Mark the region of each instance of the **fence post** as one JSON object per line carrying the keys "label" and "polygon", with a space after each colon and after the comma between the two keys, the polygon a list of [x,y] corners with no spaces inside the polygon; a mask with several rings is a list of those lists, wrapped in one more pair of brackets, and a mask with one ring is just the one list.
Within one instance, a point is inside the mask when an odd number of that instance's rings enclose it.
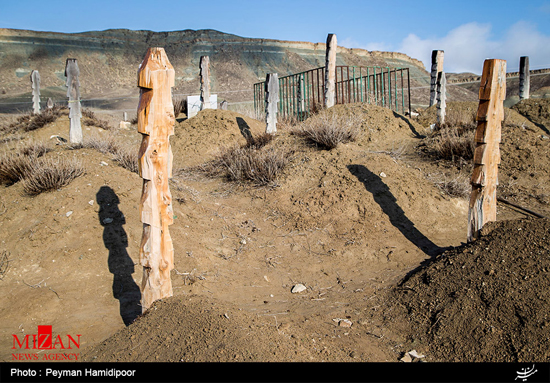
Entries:
{"label": "fence post", "polygon": [[168,179],[172,177],[172,154],[169,137],[174,134],[175,119],[171,93],[171,89],[175,84],[175,72],[163,48],[154,47],[148,49],[144,59],[138,71],[138,86],[140,90],[140,99],[138,109],[138,132],[143,135],[142,142],[138,155],[139,174],[143,179],[143,184],[140,208],[141,221],[143,222],[143,232],[140,249],[140,262],[143,267],[143,276],[141,288],[142,297],[141,304],[144,312],[156,300],[168,297],[173,295],[170,273],[174,266],[173,244],[168,230],[173,221],[172,202]]}
{"label": "fence post", "polygon": [[279,100],[279,88],[278,73],[270,73],[266,75],[265,88],[265,98],[266,104],[265,108],[266,114],[266,133],[272,134],[276,133],[277,115],[278,108],[277,104]]}
{"label": "fence post", "polygon": [[472,191],[469,205],[468,220],[468,243],[479,236],[479,232],[485,223],[496,220],[496,187],[498,183],[498,166],[500,162],[499,144],[501,137],[501,124],[504,118],[503,100],[506,94],[506,60],[490,59],[484,61],[483,71],[479,93],[479,105],[477,115],[478,124],[475,136],[474,167],[471,181]]}
{"label": "fence post", "polygon": [[439,73],[443,71],[444,51],[442,50],[433,50],[431,58],[431,71],[430,94],[430,101],[429,106],[435,105],[436,101],[437,84],[437,80]]}
{"label": "fence post", "polygon": [[70,126],[69,139],[70,143],[74,143],[81,144],[83,138],[80,120],[82,116],[81,111],[80,93],[79,88],[80,84],[78,79],[80,73],[79,68],[77,63],[77,59],[67,58],[65,70],[65,75],[67,79],[66,84],[68,88],[67,93],[69,110]]}
{"label": "fence post", "polygon": [[437,121],[439,125],[443,125],[445,123],[446,107],[446,79],[445,72],[441,72],[438,74],[437,85]]}
{"label": "fence post", "polygon": [[30,75],[31,81],[32,92],[33,110],[33,114],[39,114],[40,112],[40,75],[38,71],[37,70],[33,70]]}
{"label": "fence post", "polygon": [[327,38],[326,45],[326,53],[325,76],[325,91],[324,97],[325,107],[329,108],[335,105],[335,97],[336,65],[336,61],[337,39],[335,34],[329,34]]}
{"label": "fence post", "polygon": [[201,86],[200,93],[201,109],[199,110],[209,109],[211,108],[210,103],[210,77],[209,60],[209,56],[201,56],[200,61],[200,82]]}
{"label": "fence post", "polygon": [[529,57],[527,56],[520,57],[519,80],[519,96],[520,100],[526,99],[530,99],[530,82],[529,61]]}

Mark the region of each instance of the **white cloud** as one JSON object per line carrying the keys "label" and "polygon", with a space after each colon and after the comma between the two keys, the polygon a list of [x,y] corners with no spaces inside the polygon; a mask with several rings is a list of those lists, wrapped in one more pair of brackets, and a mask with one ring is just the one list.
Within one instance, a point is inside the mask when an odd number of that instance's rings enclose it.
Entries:
{"label": "white cloud", "polygon": [[402,42],[399,51],[424,62],[428,71],[431,64],[431,51],[436,49],[445,50],[444,64],[446,72],[471,72],[481,74],[483,62],[486,58],[495,58],[507,60],[508,71],[518,71],[520,56],[530,56],[530,69],[546,67],[550,67],[550,36],[544,35],[537,31],[536,27],[526,22],[520,21],[510,27],[503,36],[495,36],[491,34],[491,24],[468,23],[451,30],[445,37],[423,39],[413,34],[408,35]]}

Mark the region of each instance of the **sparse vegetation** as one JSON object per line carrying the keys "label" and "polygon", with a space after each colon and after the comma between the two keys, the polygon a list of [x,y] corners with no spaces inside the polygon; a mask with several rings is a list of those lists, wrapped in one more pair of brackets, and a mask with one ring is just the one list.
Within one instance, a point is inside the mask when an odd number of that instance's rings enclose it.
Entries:
{"label": "sparse vegetation", "polygon": [[115,153],[113,153],[115,161],[122,167],[128,170],[137,174],[138,172],[138,152],[137,148],[133,148],[126,146],[122,146],[117,149]]}
{"label": "sparse vegetation", "polygon": [[12,153],[8,153],[6,152],[0,155],[0,183],[11,185],[21,180],[27,176],[30,170],[33,161],[42,156],[50,150],[52,150],[42,142],[30,141],[21,146],[19,149]]}
{"label": "sparse vegetation", "polygon": [[49,123],[54,122],[62,113],[62,112],[68,108],[56,105],[52,108],[43,110],[40,114],[35,115],[31,113],[26,114],[16,119],[15,121],[8,125],[3,127],[4,133],[13,133],[17,131],[22,131],[26,132],[35,130],[39,129],[43,127]]}
{"label": "sparse vegetation", "polygon": [[361,119],[353,115],[342,115],[328,112],[313,116],[294,128],[293,133],[304,138],[309,141],[325,149],[332,149],[336,147],[340,144],[355,141],[358,137],[361,131]]}
{"label": "sparse vegetation", "polygon": [[22,181],[24,192],[32,196],[37,195],[44,192],[58,189],[67,185],[74,179],[84,174],[84,169],[81,162],[75,159],[67,159],[60,157],[57,158],[47,157],[32,162],[28,174]]}
{"label": "sparse vegetation", "polygon": [[94,149],[102,153],[113,155],[113,159],[122,167],[135,173],[138,173],[138,148],[132,148],[126,145],[126,146],[120,143],[113,134],[100,135],[97,134],[85,137],[81,144],[74,144],[69,147],[71,149],[79,149],[83,148]]}
{"label": "sparse vegetation", "polygon": [[215,159],[194,169],[211,176],[222,176],[233,182],[250,182],[257,186],[265,186],[274,185],[277,177],[288,162],[291,153],[280,147],[270,146],[266,146],[267,142],[271,140],[264,136],[260,136],[255,139],[249,139],[247,144],[243,146],[238,145],[222,148],[220,152]]}
{"label": "sparse vegetation", "polygon": [[102,120],[98,118],[97,117],[94,112],[89,109],[85,108],[83,109],[82,110],[82,115],[84,118],[82,122],[84,126],[93,126],[98,127],[102,129],[107,130],[111,129],[111,127],[107,121]]}

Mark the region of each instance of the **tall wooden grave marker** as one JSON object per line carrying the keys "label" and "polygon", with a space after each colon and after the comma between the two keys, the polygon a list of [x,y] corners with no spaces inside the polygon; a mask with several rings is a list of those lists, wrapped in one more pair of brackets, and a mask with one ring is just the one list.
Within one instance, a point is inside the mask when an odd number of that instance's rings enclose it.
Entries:
{"label": "tall wooden grave marker", "polygon": [[164,48],[149,48],[138,71],[138,85],[140,89],[140,99],[138,109],[138,132],[144,136],[139,151],[139,173],[143,180],[143,185],[140,208],[141,221],[143,222],[143,232],[140,250],[140,262],[143,267],[143,276],[141,288],[142,298],[141,304],[144,312],[156,300],[168,297],[173,295],[170,272],[174,267],[173,245],[168,228],[173,222],[172,200],[168,182],[172,175],[172,154],[169,137],[174,134],[175,119],[171,93],[171,89],[175,84],[175,72],[166,55]]}
{"label": "tall wooden grave marker", "polygon": [[277,117],[279,97],[279,88],[278,73],[268,73],[266,77],[265,87],[266,115],[266,133],[275,134],[277,130],[276,128],[277,122]]}
{"label": "tall wooden grave marker", "polygon": [[81,110],[80,94],[79,87],[80,87],[79,78],[80,71],[77,63],[77,59],[68,58],[66,61],[65,75],[67,79],[65,84],[68,88],[67,93],[69,110],[70,126],[69,139],[70,143],[82,143],[83,135],[82,137],[81,119],[82,115]]}
{"label": "tall wooden grave marker", "polygon": [[200,79],[201,87],[200,92],[201,110],[207,109],[211,109],[210,100],[210,75],[209,60],[209,56],[201,56],[200,61]]}
{"label": "tall wooden grave marker", "polygon": [[530,82],[529,61],[529,57],[527,56],[520,57],[519,80],[519,96],[520,100],[529,99],[530,95],[529,96],[530,90]]}
{"label": "tall wooden grave marker", "polygon": [[437,82],[439,73],[443,72],[444,52],[443,50],[433,50],[431,58],[431,71],[430,94],[430,101],[429,106],[435,105],[437,101]]}
{"label": "tall wooden grave marker", "polygon": [[471,181],[472,189],[468,215],[468,242],[478,237],[481,229],[485,223],[496,220],[496,205],[497,201],[496,190],[498,183],[498,166],[500,162],[499,144],[501,139],[501,125],[504,118],[503,102],[506,94],[506,61],[495,59],[485,60],[479,93],[479,105],[477,115],[478,124],[475,136],[474,169]]}
{"label": "tall wooden grave marker", "polygon": [[337,39],[335,34],[329,34],[327,38],[326,45],[326,54],[325,77],[325,84],[324,95],[325,107],[329,108],[335,105],[335,95],[336,87],[335,89],[336,73],[336,59],[337,43]]}
{"label": "tall wooden grave marker", "polygon": [[40,112],[40,75],[38,71],[37,70],[33,70],[30,75],[31,81],[32,92],[33,110],[33,114],[39,114]]}
{"label": "tall wooden grave marker", "polygon": [[438,74],[437,85],[437,122],[441,125],[445,124],[446,108],[446,79],[445,72],[441,72]]}

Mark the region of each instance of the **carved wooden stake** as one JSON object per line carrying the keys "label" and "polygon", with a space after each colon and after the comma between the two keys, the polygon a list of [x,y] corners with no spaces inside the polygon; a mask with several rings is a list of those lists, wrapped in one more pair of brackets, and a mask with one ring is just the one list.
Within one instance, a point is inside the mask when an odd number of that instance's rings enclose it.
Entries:
{"label": "carved wooden stake", "polygon": [[53,100],[50,98],[48,98],[47,104],[47,108],[50,109],[52,109],[54,105]]}
{"label": "carved wooden stake", "polygon": [[437,83],[437,122],[441,125],[445,124],[446,106],[446,79],[445,72],[440,72],[438,76]]}
{"label": "carved wooden stake", "polygon": [[173,223],[173,214],[168,179],[172,177],[172,154],[169,137],[174,134],[175,119],[171,93],[171,89],[175,84],[175,72],[167,57],[163,48],[149,48],[138,72],[138,85],[140,89],[140,99],[138,109],[138,132],[143,135],[142,143],[139,152],[139,174],[144,179],[140,207],[141,220],[143,224],[143,234],[140,249],[140,262],[143,267],[143,276],[141,289],[142,297],[141,305],[144,312],[156,300],[168,297],[173,295],[170,272],[174,267],[173,246],[168,227]]}
{"label": "carved wooden stake", "polygon": [[40,75],[38,71],[37,70],[33,70],[30,77],[31,79],[32,92],[33,108],[33,114],[39,114],[40,112]]}
{"label": "carved wooden stake", "polygon": [[520,100],[529,99],[530,95],[530,83],[529,60],[529,56],[520,57],[520,61],[519,88],[519,94]]}
{"label": "carved wooden stake", "polygon": [[225,100],[220,103],[220,109],[223,110],[228,110],[228,102]]}
{"label": "carved wooden stake", "polygon": [[279,88],[278,73],[268,73],[266,77],[265,87],[266,115],[266,133],[275,134],[277,129],[276,129],[279,95]]}
{"label": "carved wooden stake", "polygon": [[437,90],[437,81],[439,73],[443,72],[444,50],[433,50],[431,60],[432,65],[431,68],[431,73],[430,96],[430,101],[429,106],[435,105],[437,101],[436,99],[437,95],[436,96]]}
{"label": "carved wooden stake", "polygon": [[82,116],[81,111],[80,94],[79,87],[80,85],[78,77],[80,72],[77,63],[77,59],[68,58],[66,61],[65,75],[67,79],[66,84],[68,88],[67,93],[69,110],[70,126],[69,139],[70,143],[82,143],[82,130],[80,120]]}
{"label": "carved wooden stake", "polygon": [[201,56],[200,61],[200,75],[201,91],[200,95],[201,105],[201,110],[207,109],[211,109],[210,102],[210,77],[209,60],[209,56]]}
{"label": "carved wooden stake", "polygon": [[325,107],[329,108],[335,105],[335,97],[336,65],[336,61],[337,39],[335,34],[329,34],[327,38],[326,45],[326,54],[325,77],[325,86],[324,95]]}
{"label": "carved wooden stake", "polygon": [[504,118],[503,100],[506,94],[506,60],[491,59],[485,60],[479,93],[479,105],[477,115],[478,124],[475,136],[474,168],[471,181],[472,189],[468,215],[468,242],[478,237],[481,229],[485,223],[496,220],[496,187],[498,183],[498,167],[500,160],[499,143],[501,139],[501,124]]}

